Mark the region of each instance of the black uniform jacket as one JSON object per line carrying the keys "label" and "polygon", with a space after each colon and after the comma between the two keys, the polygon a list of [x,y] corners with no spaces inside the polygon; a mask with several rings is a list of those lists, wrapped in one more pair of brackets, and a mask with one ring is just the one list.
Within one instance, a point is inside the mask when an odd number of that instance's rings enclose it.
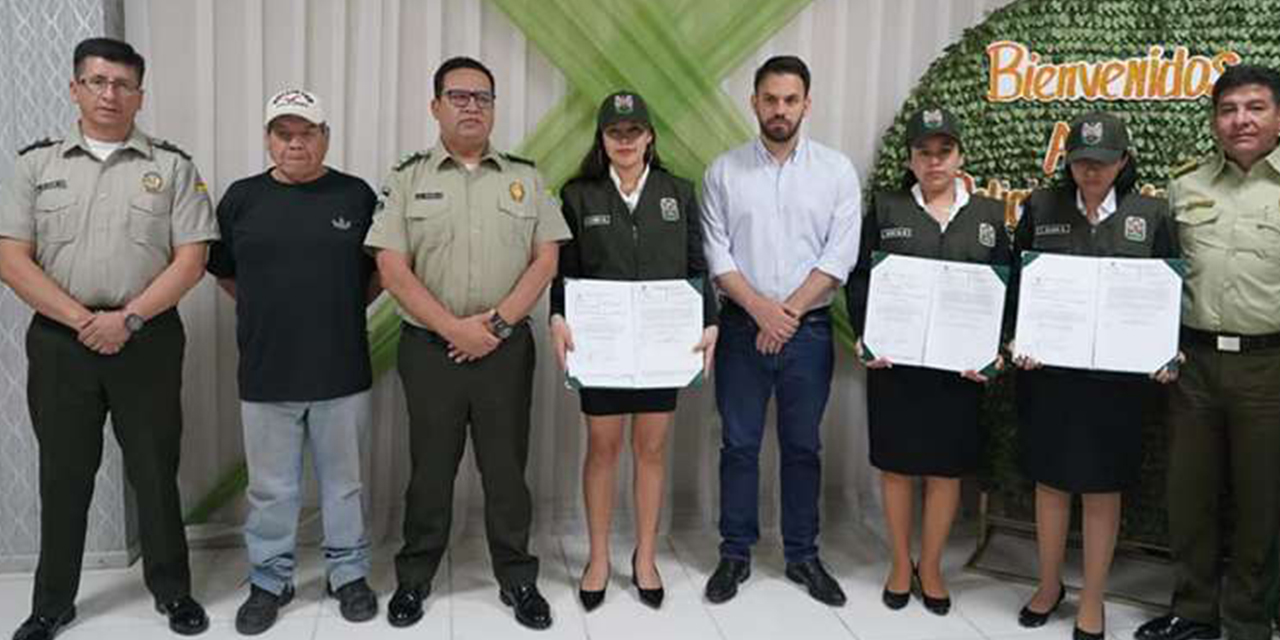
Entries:
{"label": "black uniform jacket", "polygon": [[[944,232],[938,222],[916,202],[910,192],[874,193],[872,205],[863,221],[859,260],[846,285],[846,299],[851,323],[858,336],[864,332],[873,252],[877,251],[923,258],[1009,266],[1012,260],[1010,236],[1005,223],[1005,205],[1000,201],[973,195],[967,204],[952,218]],[[1006,326],[1011,316],[1006,312]]]}
{"label": "black uniform jacket", "polygon": [[704,304],[704,325],[716,325],[717,305],[703,252],[700,210],[692,183],[671,174],[660,168],[651,167],[635,211],[629,211],[611,178],[571,180],[561,190],[562,212],[573,235],[571,240],[560,245],[558,274],[551,286],[550,313],[564,315],[564,278],[579,278],[621,280],[701,279]]}

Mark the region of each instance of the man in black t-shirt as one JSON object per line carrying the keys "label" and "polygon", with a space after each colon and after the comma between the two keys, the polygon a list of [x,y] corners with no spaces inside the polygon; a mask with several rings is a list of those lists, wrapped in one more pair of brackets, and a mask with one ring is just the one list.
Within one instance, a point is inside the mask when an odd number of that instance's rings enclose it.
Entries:
{"label": "man in black t-shirt", "polygon": [[363,517],[360,443],[369,424],[371,375],[365,319],[366,307],[379,290],[374,261],[361,248],[377,201],[367,183],[323,165],[330,135],[319,99],[307,91],[292,89],[275,94],[266,107],[266,145],[274,165],[269,171],[233,183],[216,208],[223,239],[213,246],[207,268],[237,303],[238,374],[251,510],[243,531],[251,563],[250,595],[237,612],[236,629],[249,636],[267,631],[294,594],[293,578],[304,447],[310,450],[320,488],[328,591],[339,600],[342,616],[351,622],[369,620],[377,614],[377,598],[365,581],[371,564]]}

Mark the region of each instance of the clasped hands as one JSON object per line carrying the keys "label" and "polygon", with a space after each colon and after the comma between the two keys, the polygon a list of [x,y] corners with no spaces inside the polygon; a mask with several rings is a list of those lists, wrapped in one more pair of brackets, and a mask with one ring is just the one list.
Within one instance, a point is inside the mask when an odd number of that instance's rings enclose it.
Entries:
{"label": "clasped hands", "polygon": [[77,339],[87,348],[101,355],[115,355],[121,351],[132,335],[125,324],[126,312],[120,310],[95,312],[82,322],[78,328]]}

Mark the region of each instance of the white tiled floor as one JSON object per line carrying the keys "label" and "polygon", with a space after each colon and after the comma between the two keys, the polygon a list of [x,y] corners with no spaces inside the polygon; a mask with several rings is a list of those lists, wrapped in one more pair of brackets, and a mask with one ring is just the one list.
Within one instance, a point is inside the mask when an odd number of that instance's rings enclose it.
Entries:
{"label": "white tiled floor", "polygon": [[[783,576],[783,560],[776,542],[758,546],[752,576],[735,600],[719,606],[705,603],[701,591],[718,558],[714,532],[677,534],[664,538],[658,561],[668,594],[660,613],[642,606],[630,585],[630,544],[621,540],[613,545],[612,574],[605,605],[586,615],[576,601],[576,580],[586,559],[587,541],[580,537],[540,537],[533,546],[542,563],[540,586],[552,606],[556,624],[547,632],[533,632],[516,625],[509,610],[499,603],[483,539],[471,539],[453,549],[436,579],[423,622],[407,630],[390,628],[383,616],[368,624],[351,625],[340,618],[332,601],[324,598],[320,556],[314,548],[300,552],[299,596],[263,640],[301,640],[447,638],[484,640],[520,637],[544,639],[796,639],[853,638],[857,640],[1065,640],[1070,637],[1074,608],[1070,597],[1060,616],[1047,627],[1032,632],[1018,627],[1015,614],[1032,592],[1030,587],[1002,582],[961,569],[974,545],[972,538],[956,537],[943,566],[955,604],[950,616],[932,616],[915,600],[904,611],[889,611],[879,601],[887,564],[885,551],[869,532],[828,532],[822,540],[824,560],[845,588],[850,602],[840,609],[818,604]],[[141,567],[85,573],[78,602],[79,618],[59,637],[68,640],[173,640],[142,584]],[[213,627],[201,640],[237,639],[233,626],[234,612],[246,594],[243,580],[248,566],[242,549],[194,552],[194,594],[209,610]],[[30,575],[0,575],[0,637],[6,637],[26,616],[31,587]],[[1107,607],[1111,640],[1130,640],[1133,629],[1153,612],[1113,603]],[[394,546],[377,549],[371,583],[380,594],[382,610],[395,586],[391,565]]]}

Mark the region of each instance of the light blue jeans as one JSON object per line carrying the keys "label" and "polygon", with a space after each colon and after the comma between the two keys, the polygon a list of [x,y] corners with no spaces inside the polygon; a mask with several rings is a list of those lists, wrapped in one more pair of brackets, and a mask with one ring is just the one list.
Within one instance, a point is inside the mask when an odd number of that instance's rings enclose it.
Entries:
{"label": "light blue jeans", "polygon": [[295,547],[302,487],[304,446],[310,450],[320,493],[328,583],[333,590],[368,575],[370,568],[369,544],[365,534],[361,472],[361,439],[368,428],[372,411],[370,391],[317,402],[241,402],[244,441],[249,477],[248,498],[251,508],[244,532],[251,568],[250,583],[279,596],[292,582],[295,564]]}

